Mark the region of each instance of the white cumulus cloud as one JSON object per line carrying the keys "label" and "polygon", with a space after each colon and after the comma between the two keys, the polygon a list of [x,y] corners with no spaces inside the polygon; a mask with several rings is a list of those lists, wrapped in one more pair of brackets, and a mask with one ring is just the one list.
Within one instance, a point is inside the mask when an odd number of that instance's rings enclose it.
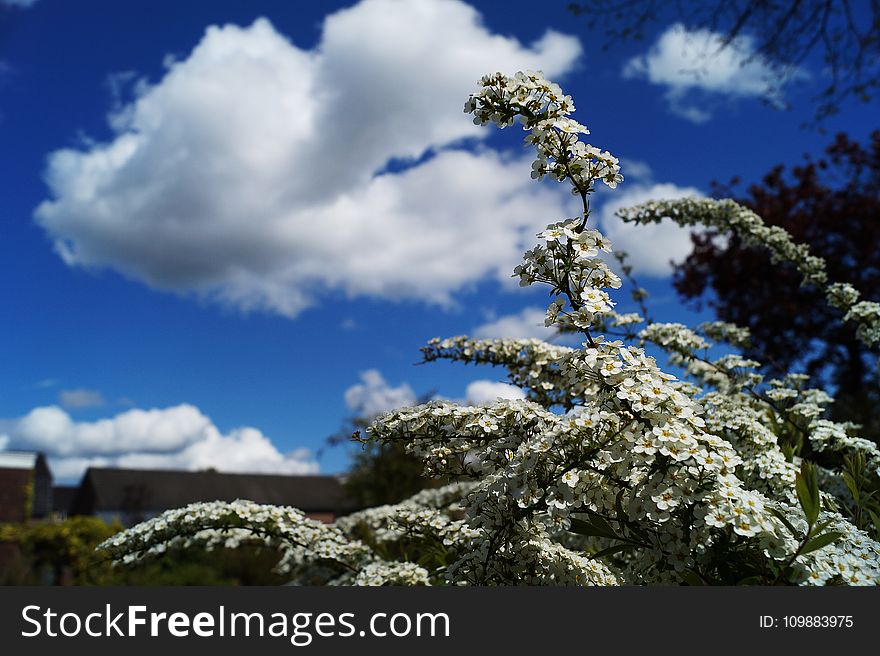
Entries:
{"label": "white cumulus cloud", "polygon": [[698,124],[711,119],[713,103],[710,97],[763,97],[779,105],[782,101],[780,82],[807,76],[804,71],[795,67],[787,68],[777,62],[770,61],[756,53],[754,40],[747,35],[739,35],[725,46],[725,34],[704,29],[689,29],[679,23],[667,27],[647,53],[629,59],[623,70],[624,77],[641,78],[666,88],[666,97],[671,111]]}
{"label": "white cumulus cloud", "polygon": [[372,417],[381,413],[401,407],[416,404],[417,397],[407,382],[393,388],[377,369],[372,369],[360,373],[361,382],[351,386],[345,391],[344,398],[349,409],[359,416],[364,417]]}
{"label": "white cumulus cloud", "polygon": [[555,328],[545,326],[544,322],[547,309],[539,307],[528,307],[517,313],[502,316],[478,326],[471,332],[475,338],[509,338],[513,339],[534,338],[548,341],[560,335]]}
{"label": "white cumulus cloud", "polygon": [[670,262],[681,262],[692,251],[691,228],[683,228],[670,221],[639,225],[624,222],[614,214],[619,209],[636,205],[651,200],[668,200],[702,195],[698,189],[691,187],[683,187],[670,183],[647,183],[620,187],[607,197],[600,209],[599,216],[603,231],[611,240],[615,251],[626,251],[629,256],[628,261],[634,268],[634,274],[664,277],[672,274]]}
{"label": "white cumulus cloud", "polygon": [[491,151],[449,150],[464,138],[481,138],[489,132],[472,125],[460,108],[482,73],[541,67],[553,78],[570,69],[581,52],[578,39],[550,31],[530,46],[488,31],[476,10],[459,0],[365,0],[325,18],[320,43],[312,50],[299,49],[263,18],[248,26],[211,26],[188,57],[171,62],[160,81],[135,83],[133,100],[116,106],[110,117],[113,139],[50,154],[46,177],[52,196],[39,205],[34,215],[68,265],[113,269],[154,288],[201,295],[244,310],[268,310],[292,317],[317,301],[324,290],[393,300],[404,298],[447,304],[457,289],[490,275],[506,281],[533,229],[534,215],[564,215],[566,199],[558,191],[529,186],[524,160],[508,160]]}
{"label": "white cumulus cloud", "polygon": [[252,427],[236,428],[224,434],[196,407],[185,404],[162,409],[132,409],[112,417],[90,422],[76,422],[58,406],[37,407],[20,419],[4,421],[0,430],[0,448],[13,448],[44,451],[47,455],[55,479],[69,480],[79,477],[88,466],[111,466],[141,468],[162,468],[196,470],[211,468],[226,472],[313,473],[319,467],[304,449],[281,453],[263,433]]}
{"label": "white cumulus cloud", "polygon": [[467,386],[465,393],[466,403],[476,405],[486,404],[491,403],[499,399],[509,399],[514,400],[526,398],[525,392],[520,388],[511,384],[483,379],[474,381]]}

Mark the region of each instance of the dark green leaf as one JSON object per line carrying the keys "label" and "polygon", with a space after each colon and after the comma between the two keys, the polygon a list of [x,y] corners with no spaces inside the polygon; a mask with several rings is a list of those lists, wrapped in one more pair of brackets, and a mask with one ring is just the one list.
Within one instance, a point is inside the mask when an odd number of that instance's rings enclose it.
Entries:
{"label": "dark green leaf", "polygon": [[830,531],[814,538],[809,541],[800,552],[800,556],[820,549],[832,543],[836,540],[843,536],[843,533],[832,531]]}
{"label": "dark green leaf", "polygon": [[796,476],[796,490],[799,502],[803,510],[808,523],[812,528],[818,517],[820,508],[819,503],[818,487],[815,468],[808,462],[803,460],[800,473]]}
{"label": "dark green leaf", "polygon": [[589,515],[591,523],[598,528],[605,531],[611,535],[615,535],[615,532],[611,526],[604,518],[597,514],[587,509],[586,512]]}
{"label": "dark green leaf", "polygon": [[856,504],[859,504],[859,491],[857,483],[849,472],[843,472],[843,479],[846,486],[850,492]]}
{"label": "dark green leaf", "polygon": [[633,544],[622,543],[601,550],[589,556],[592,559],[597,559],[612,555],[615,553],[626,550],[631,550],[635,548]]}
{"label": "dark green leaf", "polygon": [[613,531],[609,531],[603,527],[599,527],[591,523],[576,518],[572,518],[569,530],[574,533],[587,536],[598,537],[602,537],[614,539],[618,539],[618,537]]}
{"label": "dark green leaf", "polygon": [[867,510],[874,524],[876,532],[880,535],[880,516],[871,510]]}
{"label": "dark green leaf", "polygon": [[816,507],[819,508],[821,500],[818,483],[818,478],[815,466],[811,463],[807,463],[808,467],[804,468],[804,463],[802,460],[802,471],[808,472],[806,477],[810,492],[811,497],[815,503]]}
{"label": "dark green leaf", "polygon": [[691,586],[702,586],[706,585],[703,579],[696,573],[690,569],[686,569],[678,575],[681,577],[682,581]]}
{"label": "dark green leaf", "polygon": [[801,539],[802,535],[791,523],[785,516],[781,511],[775,508],[769,508],[770,512],[779,519],[795,538]]}
{"label": "dark green leaf", "polygon": [[616,496],[615,501],[615,508],[619,522],[625,522],[629,519],[623,508],[622,503],[622,497],[626,492],[626,488],[622,488]]}
{"label": "dark green leaf", "polygon": [[822,522],[821,522],[814,527],[810,533],[810,537],[818,535],[826,528],[831,524],[833,520],[827,520]]}

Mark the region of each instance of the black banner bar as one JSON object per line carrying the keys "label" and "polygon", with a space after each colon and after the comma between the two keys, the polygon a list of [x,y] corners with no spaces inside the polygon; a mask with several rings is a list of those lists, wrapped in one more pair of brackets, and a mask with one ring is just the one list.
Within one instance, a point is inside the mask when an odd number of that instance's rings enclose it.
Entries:
{"label": "black banner bar", "polygon": [[231,588],[7,588],[0,588],[0,646],[9,656],[69,653],[94,655],[185,654],[194,648],[229,653],[251,650],[262,655],[301,653],[336,654],[353,649],[381,650],[382,654],[449,654],[452,649],[468,654],[483,650],[505,650],[514,655],[608,648],[624,653],[664,646],[685,654],[706,651],[722,645],[751,654],[756,649],[809,647],[811,654],[826,646],[838,650],[848,645],[871,644],[876,636],[876,611],[880,596],[876,588],[519,588],[327,588],[321,587]]}

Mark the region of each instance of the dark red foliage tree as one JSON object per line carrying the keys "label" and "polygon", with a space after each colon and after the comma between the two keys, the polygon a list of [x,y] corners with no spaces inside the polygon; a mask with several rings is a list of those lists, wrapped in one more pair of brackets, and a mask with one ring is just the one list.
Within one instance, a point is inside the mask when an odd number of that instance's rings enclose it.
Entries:
{"label": "dark red foliage tree", "polygon": [[[675,271],[674,284],[679,294],[697,305],[709,304],[721,319],[751,328],[753,343],[747,355],[765,364],[772,375],[798,368],[812,377],[812,382],[835,393],[834,419],[849,419],[864,424],[862,435],[880,441],[880,379],[877,354],[857,340],[852,326],[842,323],[840,313],[828,307],[817,289],[800,286],[800,276],[793,268],[772,264],[764,250],[746,247],[735,237],[721,240],[716,232],[704,231],[693,234],[694,251]],[[780,164],[737,200],[752,209],[769,224],[784,228],[799,242],[808,244],[813,252],[826,260],[830,279],[854,284],[865,300],[880,300],[880,131],[875,131],[864,146],[842,134],[826,149],[824,157],[787,171]],[[726,186],[715,185],[714,195],[735,197],[736,179]]]}

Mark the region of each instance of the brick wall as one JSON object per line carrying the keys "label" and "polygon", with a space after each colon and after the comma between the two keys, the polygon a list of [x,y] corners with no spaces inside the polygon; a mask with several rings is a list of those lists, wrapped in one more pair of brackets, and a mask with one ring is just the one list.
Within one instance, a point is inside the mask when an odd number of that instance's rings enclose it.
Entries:
{"label": "brick wall", "polygon": [[20,469],[0,469],[0,522],[22,522],[27,519],[25,515],[27,498],[27,487],[31,481],[33,474],[32,470]]}

